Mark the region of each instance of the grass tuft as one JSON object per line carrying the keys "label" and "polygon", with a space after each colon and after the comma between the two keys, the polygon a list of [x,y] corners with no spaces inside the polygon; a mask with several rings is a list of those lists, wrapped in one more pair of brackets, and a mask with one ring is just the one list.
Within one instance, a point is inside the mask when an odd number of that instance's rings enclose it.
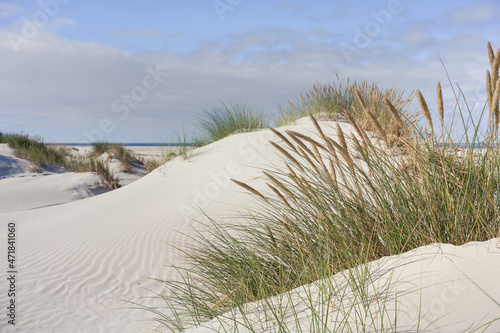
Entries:
{"label": "grass tuft", "polygon": [[105,143],[96,143],[93,147],[93,155],[87,158],[74,158],[64,146],[55,147],[47,144],[41,136],[33,136],[22,134],[0,133],[0,143],[7,143],[14,151],[14,156],[29,160],[33,165],[33,171],[37,172],[44,168],[53,167],[51,168],[60,167],[69,171],[80,172],[92,172],[96,173],[104,178],[110,187],[114,189],[119,187],[118,181],[112,174],[108,167],[101,161],[96,158],[96,152],[109,150],[121,160],[129,162],[132,160],[132,155],[125,148],[116,145],[112,146]]}
{"label": "grass tuft", "polygon": [[[117,160],[121,163],[124,172],[132,172],[132,164],[135,163],[144,164],[141,160],[136,157],[133,153],[122,144],[110,144],[106,142],[93,142],[92,145],[92,150],[90,154],[91,159],[100,157],[102,154],[107,153],[109,158],[113,158]],[[108,175],[104,172],[102,177],[108,177]]]}
{"label": "grass tuft", "polygon": [[195,136],[194,145],[200,147],[219,140],[223,138],[236,133],[252,131],[268,127],[268,122],[262,113],[255,113],[247,105],[233,104],[229,106],[223,103],[221,106],[215,106],[209,109],[204,110],[204,114],[199,120],[199,133]]}
{"label": "grass tuft", "polygon": [[48,146],[42,138],[38,136],[32,136],[20,133],[20,134],[5,133],[5,134],[0,135],[0,143],[6,143],[14,150],[14,154],[16,157],[28,159],[32,162],[34,171],[38,171],[42,168],[59,166],[64,167],[66,163],[66,158],[68,155],[65,149]]}
{"label": "grass tuft", "polygon": [[106,142],[99,141],[97,142],[93,142],[92,145],[92,149],[91,154],[95,156],[96,157],[101,155],[108,151],[110,147],[110,144]]}
{"label": "grass tuft", "polygon": [[[375,84],[352,82],[348,79],[345,85],[338,83],[320,85],[316,83],[311,90],[301,95],[300,99],[294,102],[290,100],[287,107],[281,107],[280,117],[275,125],[280,126],[291,123],[300,118],[307,117],[309,113],[316,117],[342,121],[348,115],[355,119],[366,131],[379,132],[376,123],[383,124],[389,144],[399,144],[399,139],[407,136],[412,132],[413,124],[413,118],[406,111],[413,98],[412,92],[408,97],[404,97],[404,92],[394,88],[381,89]],[[386,100],[390,102],[403,121],[399,123],[386,108]],[[361,105],[361,99],[365,105]]]}

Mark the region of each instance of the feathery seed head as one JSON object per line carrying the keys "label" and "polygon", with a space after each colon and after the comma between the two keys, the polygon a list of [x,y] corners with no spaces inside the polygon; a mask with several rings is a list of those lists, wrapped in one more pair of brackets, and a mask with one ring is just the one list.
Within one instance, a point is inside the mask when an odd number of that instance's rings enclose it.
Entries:
{"label": "feathery seed head", "polygon": [[432,131],[434,131],[433,126],[432,118],[426,102],[420,90],[417,90],[417,96],[421,107],[424,114],[430,126]]}
{"label": "feathery seed head", "polygon": [[401,128],[403,128],[405,127],[404,123],[398,113],[398,112],[392,104],[388,98],[384,98],[384,101],[392,115]]}
{"label": "feathery seed head", "polygon": [[265,196],[261,194],[261,193],[250,186],[244,183],[231,178],[231,181],[247,190],[248,191],[264,200],[264,201],[269,202]]}
{"label": "feathery seed head", "polygon": [[441,85],[439,81],[437,84],[437,92],[438,108],[441,127],[444,127],[444,109],[443,98],[442,94]]}

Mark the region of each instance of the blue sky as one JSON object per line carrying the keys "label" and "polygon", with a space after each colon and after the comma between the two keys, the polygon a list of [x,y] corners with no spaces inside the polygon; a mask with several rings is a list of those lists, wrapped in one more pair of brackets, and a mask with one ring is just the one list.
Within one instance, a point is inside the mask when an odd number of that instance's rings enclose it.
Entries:
{"label": "blue sky", "polygon": [[470,102],[476,102],[475,113],[476,118],[484,103],[484,78],[488,63],[485,43],[490,40],[495,48],[500,47],[500,5],[499,1],[355,0],[317,1],[200,0],[186,1],[138,0],[134,1],[78,1],[74,0],[0,1],[0,131],[38,134],[53,142],[86,142],[100,140],[115,142],[168,142],[175,131],[192,128],[203,109],[221,103],[244,102],[273,116],[283,104],[311,88],[315,82],[332,84],[337,78],[373,82],[382,87],[396,87],[409,93],[418,88],[427,96],[428,104],[434,106],[435,83],[441,80],[448,104],[447,119],[453,119],[452,92],[438,54],[443,60],[454,84],[459,84]]}

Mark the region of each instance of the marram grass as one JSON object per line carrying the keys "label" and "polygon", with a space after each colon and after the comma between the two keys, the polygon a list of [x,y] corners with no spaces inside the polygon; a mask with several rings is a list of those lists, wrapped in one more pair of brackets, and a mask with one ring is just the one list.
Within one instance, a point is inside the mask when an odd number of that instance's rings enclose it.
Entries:
{"label": "marram grass", "polygon": [[[395,139],[403,135],[407,135],[411,130],[410,122],[406,122],[404,127],[386,111],[387,105],[384,100],[390,101],[401,117],[406,119],[412,117],[406,111],[413,98],[412,92],[408,97],[404,97],[404,92],[394,88],[381,89],[375,84],[352,82],[348,79],[344,86],[340,83],[326,84],[315,84],[312,89],[304,94],[295,102],[290,100],[287,106],[282,106],[277,124],[279,126],[293,122],[298,119],[305,117],[310,113],[315,116],[335,120],[339,117],[346,116],[347,111],[366,130],[370,132],[378,131],[373,120],[383,125],[390,144],[394,144]],[[359,97],[363,98],[361,103]],[[364,110],[369,110],[369,114]]]}
{"label": "marram grass", "polygon": [[[152,309],[163,328],[176,331],[205,322],[218,316],[223,320],[238,322],[254,332],[262,331],[269,322],[275,322],[274,332],[300,331],[305,328],[285,296],[296,288],[315,282],[319,289],[319,296],[305,292],[306,301],[316,308],[307,324],[311,332],[398,332],[397,321],[377,328],[370,326],[373,318],[384,315],[390,302],[397,302],[380,294],[377,313],[368,313],[370,301],[365,286],[373,279],[362,264],[387,256],[399,254],[431,243],[447,243],[459,245],[472,241],[483,241],[500,236],[500,152],[494,143],[498,140],[494,131],[489,132],[489,137],[479,141],[479,125],[471,137],[467,137],[468,149],[449,148],[456,144],[450,136],[428,134],[425,128],[412,120],[421,116],[411,117],[381,94],[376,114],[361,91],[348,89],[350,106],[357,105],[355,113],[350,107],[342,110],[355,130],[356,135],[348,136],[341,129],[337,130],[338,142],[327,136],[312,111],[310,115],[320,140],[292,132],[273,131],[282,142],[273,144],[286,162],[286,170],[263,170],[270,191],[258,191],[250,184],[233,181],[260,202],[258,209],[246,213],[232,223],[213,221],[206,232],[195,231],[192,237],[192,248],[185,253],[189,265],[187,269],[178,268],[182,281],[164,281],[168,294],[164,295],[166,310]],[[347,297],[329,277],[343,271],[354,292],[355,304],[341,312],[332,310],[328,305],[331,300]],[[252,320],[248,302],[255,302],[264,315],[260,321]],[[424,116],[432,129],[432,119],[422,94],[417,92]],[[491,112],[496,96],[490,95],[482,113]],[[385,133],[395,144],[382,144],[372,133],[383,139]],[[318,93],[322,100],[329,100],[327,89]],[[443,120],[444,106],[439,106],[440,122],[443,127]],[[379,130],[367,111],[371,112],[383,131]],[[415,323],[418,332],[425,332],[427,328]],[[439,84],[437,92],[438,105],[442,99]],[[494,111],[489,122],[494,125],[496,120]],[[348,98],[337,94],[334,100],[343,100]],[[354,328],[348,320],[356,321]],[[286,313],[292,321],[285,321]]]}
{"label": "marram grass", "polygon": [[235,133],[252,131],[268,127],[268,123],[263,113],[257,113],[244,104],[237,104],[227,105],[223,103],[221,106],[215,106],[209,109],[204,110],[203,116],[199,119],[198,132],[195,136],[194,141],[195,146],[203,146],[221,139]]}
{"label": "marram grass", "polygon": [[95,157],[107,150],[122,161],[127,169],[133,159],[132,154],[122,146],[115,145],[111,145],[104,143],[97,143],[93,145],[94,154],[85,158],[78,158],[71,155],[64,146],[59,147],[55,147],[46,143],[42,137],[23,134],[0,133],[0,143],[7,143],[13,150],[16,157],[27,159],[33,164],[33,171],[39,172],[42,168],[63,168],[68,171],[81,172],[93,172],[103,177],[109,187],[114,189],[119,187],[118,181],[106,165]]}

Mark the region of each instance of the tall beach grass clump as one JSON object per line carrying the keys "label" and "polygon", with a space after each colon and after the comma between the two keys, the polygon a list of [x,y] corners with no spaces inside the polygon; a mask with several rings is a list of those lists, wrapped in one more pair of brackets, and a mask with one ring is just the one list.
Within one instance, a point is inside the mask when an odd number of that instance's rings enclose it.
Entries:
{"label": "tall beach grass clump", "polygon": [[91,172],[96,174],[102,177],[107,184],[110,189],[116,189],[121,187],[118,180],[105,162],[91,155],[83,157],[77,158],[71,158],[67,160],[66,164],[66,168],[68,171],[81,172]]}
{"label": "tall beach grass clump", "polygon": [[203,116],[199,119],[198,132],[195,136],[194,141],[195,146],[203,146],[221,139],[235,133],[252,131],[268,127],[268,122],[265,118],[264,114],[255,112],[245,104],[235,104],[227,105],[223,103],[219,106],[215,106],[204,110]]}
{"label": "tall beach grass clump", "polygon": [[108,154],[108,158],[114,158],[120,162],[125,172],[132,172],[132,165],[134,162],[143,164],[142,162],[134,156],[135,155],[122,144],[112,144],[105,142],[93,142],[92,145],[92,149],[90,153],[90,158],[97,158],[106,153]]}
{"label": "tall beach grass clump", "polygon": [[[295,101],[289,100],[288,105],[281,107],[277,125],[281,126],[312,114],[316,117],[334,120],[345,120],[347,113],[352,117],[367,131],[379,132],[377,123],[384,124],[384,128],[390,140],[409,133],[413,130],[405,125],[410,123],[400,123],[391,115],[395,112],[399,113],[401,118],[409,118],[415,116],[408,113],[407,109],[413,98],[413,92],[406,98],[404,92],[396,88],[381,89],[375,84],[352,82],[348,78],[346,83],[321,84],[316,83],[311,90],[303,94]],[[387,112],[387,100],[391,106],[391,112]]]}
{"label": "tall beach grass clump", "polygon": [[[47,144],[43,138],[39,136],[32,136],[25,134],[0,133],[0,143],[7,143],[13,150],[16,157],[27,159],[33,164],[33,171],[39,172],[42,168],[63,168],[68,171],[81,172],[92,172],[102,176],[110,188],[115,189],[119,187],[119,183],[105,163],[97,159],[94,155],[83,158],[76,158],[63,146],[54,146]],[[122,160],[129,162],[132,158],[130,152],[125,152],[119,147],[113,147],[103,143],[98,143],[94,148],[94,154],[105,146],[109,149],[113,148],[114,153]]]}
{"label": "tall beach grass clump", "polygon": [[[367,312],[370,304],[363,286],[373,279],[361,265],[385,256],[396,255],[431,243],[446,243],[460,245],[473,241],[484,241],[500,236],[500,152],[498,148],[499,94],[498,66],[500,51],[494,53],[488,43],[492,72],[487,74],[488,100],[482,112],[490,116],[490,131],[486,137],[479,134],[479,124],[472,135],[466,134],[467,148],[459,149],[451,136],[438,135],[434,132],[433,121],[424,96],[417,90],[421,111],[412,117],[383,94],[371,102],[358,86],[348,89],[350,105],[338,111],[349,121],[353,133],[347,133],[338,125],[335,136],[326,135],[324,126],[315,118],[313,110],[306,110],[316,129],[315,137],[291,131],[281,132],[273,128],[277,141],[272,143],[285,162],[286,169],[263,170],[263,175],[267,180],[268,191],[258,191],[250,184],[232,180],[258,201],[258,208],[249,211],[231,223],[212,220],[207,232],[195,232],[190,250],[185,252],[189,266],[185,269],[176,267],[182,277],[181,281],[163,281],[168,291],[164,297],[166,310],[152,309],[162,327],[175,331],[206,322],[218,316],[255,332],[267,329],[278,332],[299,331],[303,329],[290,298],[278,304],[269,301],[269,297],[285,294],[301,286],[316,282],[323,299],[341,298],[345,296],[328,278],[339,272],[348,272],[352,288],[357,290],[358,306],[364,307],[364,311],[355,310],[355,305],[341,313],[327,306],[312,312],[308,324],[316,332],[340,332],[363,331],[369,328],[374,314]],[[252,321],[247,304],[253,301],[264,313],[262,322]],[[442,127],[445,110],[442,100],[441,84],[437,84],[437,94],[439,119]],[[397,322],[375,331],[397,332]],[[463,120],[472,114],[472,110],[462,108],[457,104]],[[376,315],[384,315],[386,303],[382,302]],[[311,292],[302,297],[311,300],[315,297]],[[419,122],[420,118],[427,119],[428,125]],[[340,93],[334,100],[343,99]],[[352,321],[360,325],[353,328]]]}
{"label": "tall beach grass clump", "polygon": [[28,159],[32,162],[34,171],[38,171],[42,168],[51,167],[65,167],[68,154],[63,147],[52,147],[46,144],[43,138],[38,136],[32,136],[25,134],[4,133],[0,135],[0,143],[6,143],[14,150],[14,154],[16,157]]}

